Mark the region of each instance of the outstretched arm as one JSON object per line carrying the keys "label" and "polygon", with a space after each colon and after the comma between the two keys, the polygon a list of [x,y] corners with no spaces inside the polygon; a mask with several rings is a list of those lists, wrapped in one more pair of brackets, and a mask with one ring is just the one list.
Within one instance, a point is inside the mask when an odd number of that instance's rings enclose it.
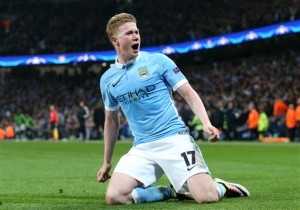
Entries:
{"label": "outstretched arm", "polygon": [[204,131],[210,135],[209,140],[212,142],[219,140],[219,133],[218,129],[211,125],[211,123],[209,119],[204,105],[201,99],[194,89],[191,87],[189,83],[185,83],[176,90],[180,93],[180,94],[186,101],[189,105],[192,110],[199,118],[203,124],[204,128]]}
{"label": "outstretched arm", "polygon": [[114,149],[117,139],[119,131],[119,123],[118,110],[114,111],[108,111],[106,110],[105,120],[104,129],[104,158],[102,167],[98,170],[97,177],[99,182],[104,182],[108,179],[110,178],[109,172],[111,168],[111,163]]}

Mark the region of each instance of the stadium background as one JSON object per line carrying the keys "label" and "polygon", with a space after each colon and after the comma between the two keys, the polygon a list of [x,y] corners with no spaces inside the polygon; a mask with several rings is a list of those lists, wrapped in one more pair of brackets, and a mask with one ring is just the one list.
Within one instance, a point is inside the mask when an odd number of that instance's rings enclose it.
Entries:
{"label": "stadium background", "polygon": [[[229,0],[193,1],[125,0],[108,1],[82,0],[60,0],[26,1],[16,0],[8,1],[0,0],[0,56],[6,56],[82,52],[108,50],[113,49],[106,37],[105,28],[107,20],[113,15],[120,12],[131,12],[137,17],[142,40],[142,47],[189,41],[298,19],[300,18],[299,1],[295,0],[287,1],[282,0],[266,1],[235,1]],[[270,121],[268,135],[277,136],[287,136],[284,116],[276,119],[273,115],[273,108],[276,100],[281,99],[287,104],[297,105],[297,100],[300,96],[300,52],[299,48],[300,38],[299,34],[289,34],[273,38],[184,54],[170,56],[185,74],[204,102],[209,113],[212,123],[221,130],[226,130],[228,115],[227,104],[232,101],[234,106],[234,128],[238,128],[242,131],[247,131],[245,124],[249,112],[248,105],[253,101],[257,108],[266,112]],[[55,104],[60,114],[59,130],[61,139],[69,139],[78,138],[78,124],[77,113],[79,100],[84,100],[91,112],[88,124],[91,139],[99,139],[95,131],[94,120],[94,112],[97,108],[102,109],[99,87],[99,77],[109,67],[110,63],[75,63],[57,66],[51,65],[8,67],[0,67],[0,127],[5,130],[9,125],[15,126],[15,116],[21,114],[25,116],[26,131],[14,138],[19,139],[48,139],[49,104]],[[192,120],[193,116],[179,96],[174,94],[176,105],[186,123]],[[122,125],[122,138],[130,138],[126,128],[126,120],[120,114]],[[236,140],[252,140],[247,133],[230,136]]]}

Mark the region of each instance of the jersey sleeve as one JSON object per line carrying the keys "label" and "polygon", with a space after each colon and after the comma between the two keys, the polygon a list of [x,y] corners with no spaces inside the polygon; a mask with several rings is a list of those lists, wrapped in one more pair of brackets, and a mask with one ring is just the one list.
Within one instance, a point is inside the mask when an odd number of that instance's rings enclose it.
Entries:
{"label": "jersey sleeve", "polygon": [[119,107],[118,101],[116,99],[110,92],[110,86],[107,81],[105,77],[103,75],[100,80],[100,88],[103,102],[105,106],[105,109],[109,111],[116,111]]}
{"label": "jersey sleeve", "polygon": [[160,72],[163,77],[167,82],[173,89],[175,91],[183,84],[188,82],[185,76],[184,75],[173,61],[165,55],[161,54],[159,59],[160,61],[161,67]]}

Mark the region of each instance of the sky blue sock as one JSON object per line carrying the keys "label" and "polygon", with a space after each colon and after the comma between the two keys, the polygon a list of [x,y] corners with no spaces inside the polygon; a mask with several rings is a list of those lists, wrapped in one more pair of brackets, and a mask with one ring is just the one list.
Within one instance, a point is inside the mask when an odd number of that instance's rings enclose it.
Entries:
{"label": "sky blue sock", "polygon": [[173,193],[173,189],[169,186],[151,186],[146,188],[140,187],[135,188],[132,192],[132,196],[134,203],[145,203],[150,202],[161,201],[169,199],[174,197]]}
{"label": "sky blue sock", "polygon": [[219,194],[219,198],[222,199],[223,198],[225,193],[226,193],[226,189],[221,183],[215,182],[215,185]]}

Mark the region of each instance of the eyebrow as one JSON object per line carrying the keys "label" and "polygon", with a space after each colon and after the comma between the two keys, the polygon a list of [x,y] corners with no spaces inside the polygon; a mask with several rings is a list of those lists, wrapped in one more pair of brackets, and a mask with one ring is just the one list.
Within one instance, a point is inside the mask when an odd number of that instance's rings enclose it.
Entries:
{"label": "eyebrow", "polygon": [[129,30],[124,33],[127,34],[139,32],[139,30],[137,29],[133,29],[135,30]]}

